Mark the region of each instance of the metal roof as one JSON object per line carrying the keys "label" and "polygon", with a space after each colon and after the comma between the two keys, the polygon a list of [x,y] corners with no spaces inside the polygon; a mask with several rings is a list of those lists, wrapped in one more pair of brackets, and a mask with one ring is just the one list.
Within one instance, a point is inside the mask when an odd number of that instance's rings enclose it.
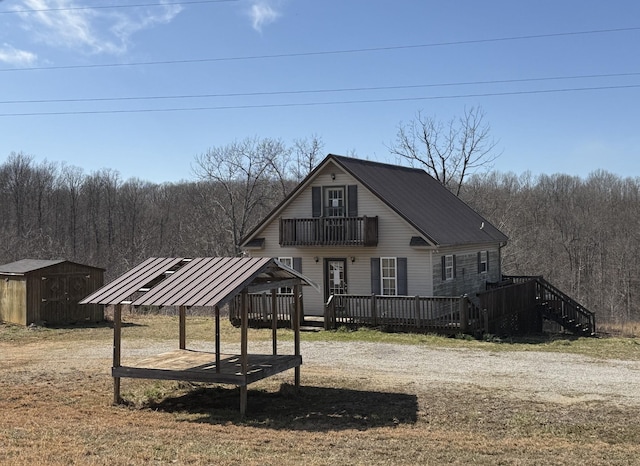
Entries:
{"label": "metal roof", "polygon": [[241,241],[243,248],[252,242],[267,224],[284,210],[290,201],[299,195],[327,165],[332,164],[346,171],[417,230],[426,239],[435,246],[449,246],[469,244],[505,243],[509,238],[424,170],[329,154],[290,194]]}
{"label": "metal roof", "polygon": [[494,226],[424,170],[381,163],[330,154],[327,159],[331,159],[347,171],[384,202],[411,224],[436,245],[449,245],[496,242],[506,242],[508,238]]}
{"label": "metal roof", "polygon": [[79,304],[100,304],[105,305],[127,303],[137,306],[143,305],[158,306],[200,306],[205,307],[222,306],[246,288],[260,286],[264,289],[279,288],[285,280],[296,280],[305,285],[310,285],[319,291],[317,285],[299,273],[273,258],[254,258],[211,257],[207,258],[150,258],[82,300]]}
{"label": "metal roof", "polygon": [[56,260],[25,259],[24,259],[10,263],[0,265],[0,274],[17,275],[24,275],[34,271],[42,269],[63,263],[67,263],[95,269],[105,270],[101,268],[88,265],[80,264],[62,259]]}

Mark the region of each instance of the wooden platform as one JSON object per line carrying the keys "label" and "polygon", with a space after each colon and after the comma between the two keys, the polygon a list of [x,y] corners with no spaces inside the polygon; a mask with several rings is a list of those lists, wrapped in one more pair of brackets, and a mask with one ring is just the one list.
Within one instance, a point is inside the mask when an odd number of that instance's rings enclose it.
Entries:
{"label": "wooden platform", "polygon": [[298,367],[302,364],[302,357],[298,355],[261,355],[249,354],[246,376],[242,372],[241,356],[235,355],[220,354],[220,367],[217,371],[215,353],[183,349],[164,353],[136,361],[133,365],[112,367],[112,376],[119,378],[135,378],[188,381],[227,384],[243,387],[262,379],[287,370]]}

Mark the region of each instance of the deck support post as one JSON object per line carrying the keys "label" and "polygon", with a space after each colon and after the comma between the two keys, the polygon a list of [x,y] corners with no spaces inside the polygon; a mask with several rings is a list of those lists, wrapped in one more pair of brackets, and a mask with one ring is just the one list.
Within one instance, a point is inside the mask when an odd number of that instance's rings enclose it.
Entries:
{"label": "deck support post", "polygon": [[216,373],[220,373],[221,370],[220,365],[220,311],[219,306],[215,305],[215,361]]}
{"label": "deck support post", "polygon": [[[294,285],[294,295],[295,299],[294,312],[293,326],[294,330],[294,343],[295,355],[298,356],[301,354],[300,347],[300,326],[301,304],[301,288],[300,284]],[[296,388],[299,388],[300,384],[300,366],[296,366],[295,369],[294,383]]]}
{"label": "deck support post", "polygon": [[277,290],[272,288],[271,293],[271,305],[272,331],[272,335],[273,355],[277,355],[277,331],[278,321],[277,298]]}
{"label": "deck support post", "polygon": [[248,293],[246,289],[241,292],[241,367],[243,382],[240,388],[240,413],[243,418],[245,414],[247,406],[247,379],[248,365]]}
{"label": "deck support post", "polygon": [[378,324],[378,316],[377,309],[376,296],[374,292],[371,297],[371,307],[372,325],[377,326]]}
{"label": "deck support post", "polygon": [[[113,351],[113,368],[121,367],[121,305],[117,303],[114,307],[113,327],[114,328]],[[118,404],[121,402],[120,393],[120,377],[114,377],[114,404]]]}
{"label": "deck support post", "polygon": [[186,310],[185,306],[179,306],[179,348],[182,350],[186,349]]}
{"label": "deck support post", "polygon": [[459,301],[460,331],[462,333],[468,333],[468,299],[466,295],[460,297]]}

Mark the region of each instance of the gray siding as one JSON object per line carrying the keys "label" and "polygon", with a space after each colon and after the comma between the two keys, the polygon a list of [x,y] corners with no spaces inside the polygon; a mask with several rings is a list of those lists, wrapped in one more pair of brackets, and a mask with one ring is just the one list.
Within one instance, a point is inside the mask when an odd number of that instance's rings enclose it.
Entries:
{"label": "gray siding", "polygon": [[[481,246],[462,248],[442,250],[434,254],[436,257],[433,270],[434,294],[438,296],[454,296],[467,295],[471,298],[475,298],[475,294],[479,291],[485,290],[486,282],[492,282],[499,281],[501,277],[500,262],[500,253],[497,247],[491,249],[486,246]],[[456,277],[451,280],[442,280],[442,266],[441,257],[450,254],[456,255]],[[489,270],[484,273],[478,273],[478,252],[484,250],[489,250]]]}

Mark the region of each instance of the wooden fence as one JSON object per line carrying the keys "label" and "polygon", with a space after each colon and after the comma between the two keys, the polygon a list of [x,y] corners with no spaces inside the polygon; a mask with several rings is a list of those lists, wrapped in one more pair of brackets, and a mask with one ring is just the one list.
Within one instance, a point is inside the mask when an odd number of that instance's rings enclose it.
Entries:
{"label": "wooden fence", "polygon": [[501,335],[512,334],[538,333],[542,331],[542,316],[536,309],[537,284],[534,276],[528,280],[522,280],[506,286],[502,286],[478,293],[478,297],[480,301],[480,307],[486,314],[487,325],[484,332]]}

